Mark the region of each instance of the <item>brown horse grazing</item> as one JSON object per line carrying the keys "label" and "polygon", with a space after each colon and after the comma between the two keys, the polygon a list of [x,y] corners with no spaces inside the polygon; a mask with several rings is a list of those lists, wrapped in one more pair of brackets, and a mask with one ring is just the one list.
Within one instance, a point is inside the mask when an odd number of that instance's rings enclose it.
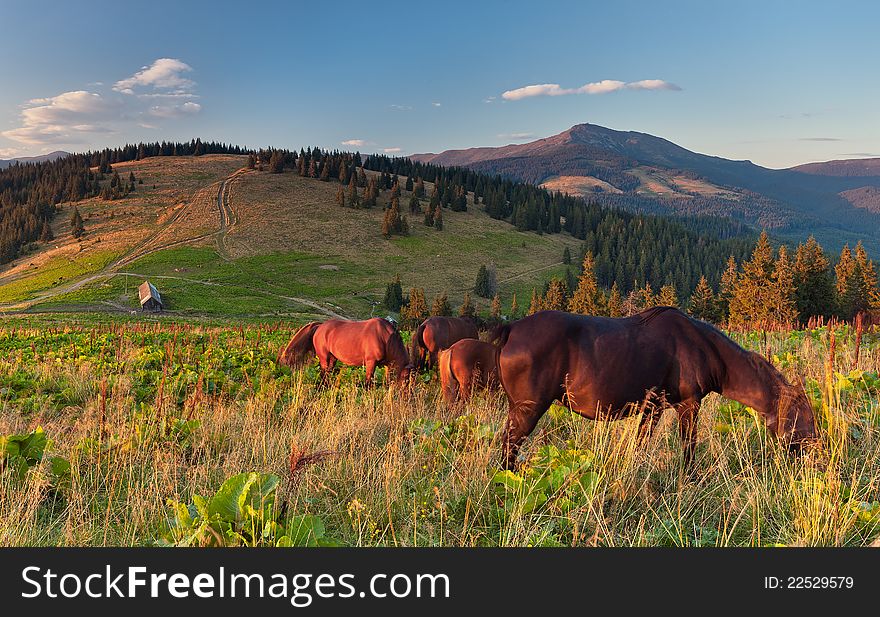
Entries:
{"label": "brown horse grazing", "polygon": [[324,382],[327,383],[337,361],[350,366],[366,366],[366,384],[370,386],[376,366],[387,366],[395,372],[398,383],[406,383],[412,367],[400,334],[391,323],[381,318],[373,318],[365,321],[351,321],[335,319],[320,323],[311,323],[298,330],[279,356],[279,363],[294,368],[303,364],[313,352],[318,358]]}
{"label": "brown horse grazing", "polygon": [[497,372],[497,358],[499,349],[494,345],[474,339],[462,339],[439,353],[438,358],[441,387],[445,401],[450,405],[455,404],[459,399],[468,401],[475,387],[483,387],[489,389],[497,389],[500,385]]}
{"label": "brown horse grazing", "polygon": [[756,409],[770,430],[794,447],[817,437],[813,411],[802,388],[790,385],[774,367],[758,354],[745,350],[708,323],[693,319],[671,307],[655,307],[628,318],[608,318],[577,315],[555,311],[542,311],[500,328],[499,376],[510,403],[504,443],[505,468],[515,467],[518,448],[555,399],[587,418],[616,419],[642,411],[640,434],[650,433],[663,410],[669,406],[677,410],[686,466],[693,461],[697,416],[701,400],[712,391]]}
{"label": "brown horse grazing", "polygon": [[471,319],[463,318],[434,316],[425,320],[413,334],[411,345],[411,356],[416,370],[436,365],[437,355],[441,350],[449,348],[453,343],[463,339],[479,339],[479,334],[476,324]]}

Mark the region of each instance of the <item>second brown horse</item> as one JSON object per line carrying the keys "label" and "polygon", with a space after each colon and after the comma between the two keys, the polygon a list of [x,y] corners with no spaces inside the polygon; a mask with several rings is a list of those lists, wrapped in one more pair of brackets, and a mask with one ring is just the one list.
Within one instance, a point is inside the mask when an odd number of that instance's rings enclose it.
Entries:
{"label": "second brown horse", "polygon": [[497,389],[499,386],[497,366],[498,346],[475,339],[462,339],[439,353],[438,359],[440,382],[444,399],[450,406],[461,400],[468,400],[475,388]]}
{"label": "second brown horse", "polygon": [[433,367],[437,361],[437,354],[441,351],[448,348],[457,341],[464,339],[479,339],[479,333],[476,325],[471,319],[439,316],[427,318],[413,334],[411,344],[411,358],[416,370]]}
{"label": "second brown horse", "polygon": [[334,319],[322,323],[312,322],[299,329],[280,353],[278,363],[295,368],[303,365],[314,354],[318,357],[324,382],[328,381],[337,361],[350,366],[364,366],[366,370],[366,383],[370,386],[376,366],[387,366],[395,373],[397,382],[407,382],[412,367],[400,334],[390,322],[379,317],[364,321],[353,321]]}
{"label": "second brown horse", "polygon": [[743,348],[709,324],[693,319],[671,307],[656,307],[627,318],[609,318],[577,315],[554,311],[543,311],[499,328],[494,334],[502,346],[499,356],[500,379],[510,403],[504,445],[505,467],[515,467],[518,448],[555,399],[589,419],[614,419],[643,412],[640,430],[650,432],[660,414],[667,406],[676,409],[686,464],[693,460],[697,416],[701,400],[712,391],[756,409],[771,432],[794,446],[808,442],[817,436],[813,411],[802,387],[793,386],[764,358]]}

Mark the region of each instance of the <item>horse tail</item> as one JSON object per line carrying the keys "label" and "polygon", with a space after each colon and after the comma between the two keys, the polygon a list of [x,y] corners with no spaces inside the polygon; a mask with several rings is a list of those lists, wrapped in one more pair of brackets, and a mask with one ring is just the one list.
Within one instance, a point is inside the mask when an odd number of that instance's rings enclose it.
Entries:
{"label": "horse tail", "polygon": [[504,383],[502,375],[501,359],[501,355],[503,348],[508,342],[511,330],[511,323],[500,324],[493,329],[490,340],[495,346],[495,357],[496,375],[498,383],[506,393],[507,389]]}
{"label": "horse tail", "polygon": [[411,346],[410,360],[414,368],[418,373],[422,370],[424,363],[424,358],[425,348],[423,338],[423,333],[425,328],[425,324],[423,321],[412,335]]}
{"label": "horse tail", "polygon": [[458,400],[459,388],[459,384],[452,370],[451,363],[452,349],[448,348],[439,352],[438,359],[439,371],[442,394],[447,404],[451,406]]}
{"label": "horse tail", "polygon": [[320,322],[310,322],[299,329],[293,336],[290,341],[280,352],[277,359],[278,364],[285,365],[295,368],[302,364],[307,354],[315,351],[313,340],[314,334],[317,328],[321,325]]}
{"label": "horse tail", "polygon": [[496,345],[500,350],[508,341],[511,329],[511,324],[500,324],[494,329],[490,337],[490,342]]}

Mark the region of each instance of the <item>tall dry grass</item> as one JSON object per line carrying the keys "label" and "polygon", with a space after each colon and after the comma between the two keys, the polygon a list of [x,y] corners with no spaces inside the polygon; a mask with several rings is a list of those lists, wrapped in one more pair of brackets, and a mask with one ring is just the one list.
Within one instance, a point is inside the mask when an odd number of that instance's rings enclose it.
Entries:
{"label": "tall dry grass", "polygon": [[[648,444],[637,440],[638,419],[593,423],[556,406],[544,417],[523,450],[523,478],[549,446],[586,455],[596,483],[587,490],[566,481],[535,509],[525,496],[500,492],[496,476],[506,404],[501,395],[479,394],[463,407],[450,409],[442,401],[436,382],[418,384],[410,395],[392,387],[362,388],[358,372],[344,373],[329,389],[318,388],[313,370],[297,372],[224,369],[235,376],[214,392],[208,386],[210,372],[252,356],[268,364],[287,334],[268,329],[183,328],[179,332],[125,333],[124,327],[71,356],[68,339],[43,328],[21,329],[1,333],[7,350],[0,364],[0,376],[26,372],[42,390],[63,390],[65,405],[33,395],[26,411],[10,386],[1,390],[0,435],[28,431],[41,424],[52,441],[47,451],[71,461],[69,485],[55,487],[46,461],[32,468],[22,482],[6,471],[0,474],[0,545],[150,545],[160,538],[170,499],[188,502],[194,494],[212,495],[226,478],[245,471],[272,472],[282,478],[281,496],[288,512],[315,514],[325,522],[327,535],[354,546],[652,546],[866,545],[880,536],[880,396],[870,380],[880,372],[880,352],[875,335],[865,335],[856,361],[853,334],[844,328],[836,334],[834,361],[829,360],[830,339],[824,331],[802,334],[738,335],[741,343],[767,354],[790,376],[804,375],[823,428],[823,449],[795,458],[779,447],[749,412],[714,395],[704,401],[700,416],[697,456],[693,470],[683,469],[674,413],[667,412]],[[147,348],[161,356],[152,372],[155,386],[144,395],[141,364]],[[324,452],[320,460],[291,472],[291,463],[312,452]],[[179,375],[200,361],[197,380],[179,387]],[[169,427],[185,421],[198,421],[191,434],[181,436]],[[857,378],[840,381],[855,368],[868,374],[860,383]]]}

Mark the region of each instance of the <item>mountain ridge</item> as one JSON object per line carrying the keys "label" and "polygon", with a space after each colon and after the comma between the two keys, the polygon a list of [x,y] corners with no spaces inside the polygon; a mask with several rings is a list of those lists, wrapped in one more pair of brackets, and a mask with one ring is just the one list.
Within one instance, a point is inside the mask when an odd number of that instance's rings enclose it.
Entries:
{"label": "mountain ridge", "polygon": [[58,150],[42,155],[26,157],[17,157],[9,159],[0,159],[0,169],[4,169],[17,163],[36,163],[55,160],[69,155],[69,152]]}
{"label": "mountain ridge", "polygon": [[636,131],[621,131],[584,122],[552,136],[526,143],[490,148],[475,148],[411,155],[412,160],[447,166],[461,166],[580,195],[586,198],[632,210],[662,213],[728,216],[759,228],[769,228],[781,236],[799,240],[812,233],[836,249],[861,239],[875,247],[880,247],[880,213],[873,200],[865,201],[864,194],[874,195],[873,187],[880,187],[880,159],[813,163],[786,169],[770,169],[746,160],[735,160],[694,152],[664,138]]}

